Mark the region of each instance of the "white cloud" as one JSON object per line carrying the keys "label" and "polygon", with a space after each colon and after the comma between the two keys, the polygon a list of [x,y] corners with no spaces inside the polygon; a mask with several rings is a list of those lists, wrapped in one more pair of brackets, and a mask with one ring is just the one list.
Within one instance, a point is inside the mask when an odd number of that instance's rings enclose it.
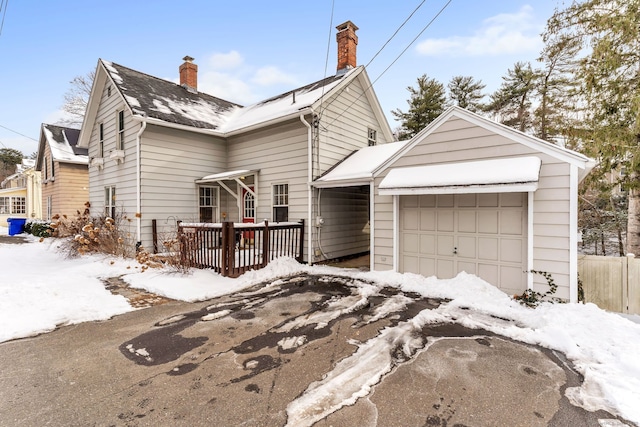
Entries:
{"label": "white cloud", "polygon": [[244,59],[240,53],[234,50],[227,53],[214,53],[207,61],[210,67],[215,70],[234,69],[242,65],[244,61]]}
{"label": "white cloud", "polygon": [[416,48],[418,53],[427,56],[491,56],[506,55],[539,51],[543,45],[540,35],[543,25],[535,22],[533,14],[533,8],[526,4],[515,14],[500,14],[484,20],[480,29],[471,36],[455,36],[438,39],[428,39],[418,44]]}
{"label": "white cloud", "polygon": [[205,93],[227,100],[239,103],[244,105],[252,103],[256,101],[256,95],[250,86],[241,78],[225,73],[214,71],[207,71],[209,72],[199,73],[198,82],[198,90]]}
{"label": "white cloud", "polygon": [[273,85],[282,84],[296,85],[298,83],[296,78],[292,75],[286,73],[274,66],[267,66],[261,68],[257,70],[251,80],[252,82],[261,86],[269,86]]}

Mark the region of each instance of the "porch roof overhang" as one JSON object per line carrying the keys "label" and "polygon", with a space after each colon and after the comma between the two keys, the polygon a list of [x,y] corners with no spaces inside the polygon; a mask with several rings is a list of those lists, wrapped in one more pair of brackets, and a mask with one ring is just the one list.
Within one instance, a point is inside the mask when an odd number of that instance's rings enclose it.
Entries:
{"label": "porch roof overhang", "polygon": [[527,157],[507,158],[443,164],[393,168],[381,182],[378,189],[380,195],[444,194],[522,192],[532,192],[537,190],[541,161],[538,157],[532,156]]}
{"label": "porch roof overhang", "polygon": [[259,172],[256,170],[236,170],[232,171],[229,171],[208,175],[198,180],[196,180],[196,184],[209,184],[216,183],[221,181],[230,180],[235,180],[242,177],[250,175],[254,175]]}

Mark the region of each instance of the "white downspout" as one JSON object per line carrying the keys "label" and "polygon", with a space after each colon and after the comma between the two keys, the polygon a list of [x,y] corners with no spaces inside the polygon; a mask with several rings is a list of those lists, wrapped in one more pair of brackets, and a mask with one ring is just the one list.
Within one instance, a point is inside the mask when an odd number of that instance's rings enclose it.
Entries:
{"label": "white downspout", "polygon": [[140,158],[141,136],[145,129],[147,124],[144,118],[141,122],[141,126],[140,130],[136,133],[136,216],[136,228],[137,226],[136,235],[137,242],[136,245],[136,251],[141,245],[141,177],[141,160]]}
{"label": "white downspout", "polygon": [[[313,254],[312,253],[312,184],[313,174],[312,167],[313,161],[312,126],[304,118],[304,113],[299,116],[301,122],[308,128],[308,209],[307,228],[308,250],[308,264],[312,265]],[[311,109],[311,116],[313,121],[314,112]]]}

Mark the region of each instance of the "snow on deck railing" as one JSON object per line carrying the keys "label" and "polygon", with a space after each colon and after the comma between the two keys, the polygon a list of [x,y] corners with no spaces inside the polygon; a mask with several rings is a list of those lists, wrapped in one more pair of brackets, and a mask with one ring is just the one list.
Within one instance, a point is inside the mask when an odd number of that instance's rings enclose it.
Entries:
{"label": "snow on deck railing", "polygon": [[304,219],[299,222],[290,222],[270,223],[266,221],[259,223],[235,223],[231,222],[217,223],[178,223],[178,236],[180,244],[180,252],[183,265],[198,268],[211,268],[225,276],[236,277],[250,270],[263,268],[273,259],[284,256],[296,258],[299,262],[303,262],[304,228]]}

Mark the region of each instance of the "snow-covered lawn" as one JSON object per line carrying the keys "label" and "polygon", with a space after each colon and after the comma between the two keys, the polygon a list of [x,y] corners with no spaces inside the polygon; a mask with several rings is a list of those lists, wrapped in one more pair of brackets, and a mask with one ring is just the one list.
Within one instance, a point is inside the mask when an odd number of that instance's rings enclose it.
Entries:
{"label": "snow-covered lawn", "polygon": [[[526,343],[537,344],[563,352],[586,379],[580,388],[568,388],[566,392],[571,401],[590,410],[604,409],[640,424],[640,325],[638,316],[623,316],[603,311],[591,304],[544,304],[536,309],[525,308],[497,289],[472,275],[462,274],[451,280],[439,280],[416,275],[387,272],[363,272],[326,267],[307,267],[289,259],[278,260],[262,270],[248,273],[237,279],[224,278],[210,271],[199,270],[185,276],[174,272],[152,269],[142,272],[135,261],[94,255],[71,259],[64,256],[57,248],[61,242],[51,239],[42,241],[27,235],[27,244],[0,244],[0,342],[50,331],[61,325],[104,319],[133,310],[124,297],[110,294],[100,279],[122,275],[129,284],[170,298],[187,301],[196,301],[234,292],[262,282],[278,282],[278,278],[303,273],[344,276],[412,291],[426,296],[452,299],[435,310],[425,310],[412,321],[421,323],[456,322],[471,328],[483,328]],[[7,234],[7,229],[0,226],[0,234]]]}

